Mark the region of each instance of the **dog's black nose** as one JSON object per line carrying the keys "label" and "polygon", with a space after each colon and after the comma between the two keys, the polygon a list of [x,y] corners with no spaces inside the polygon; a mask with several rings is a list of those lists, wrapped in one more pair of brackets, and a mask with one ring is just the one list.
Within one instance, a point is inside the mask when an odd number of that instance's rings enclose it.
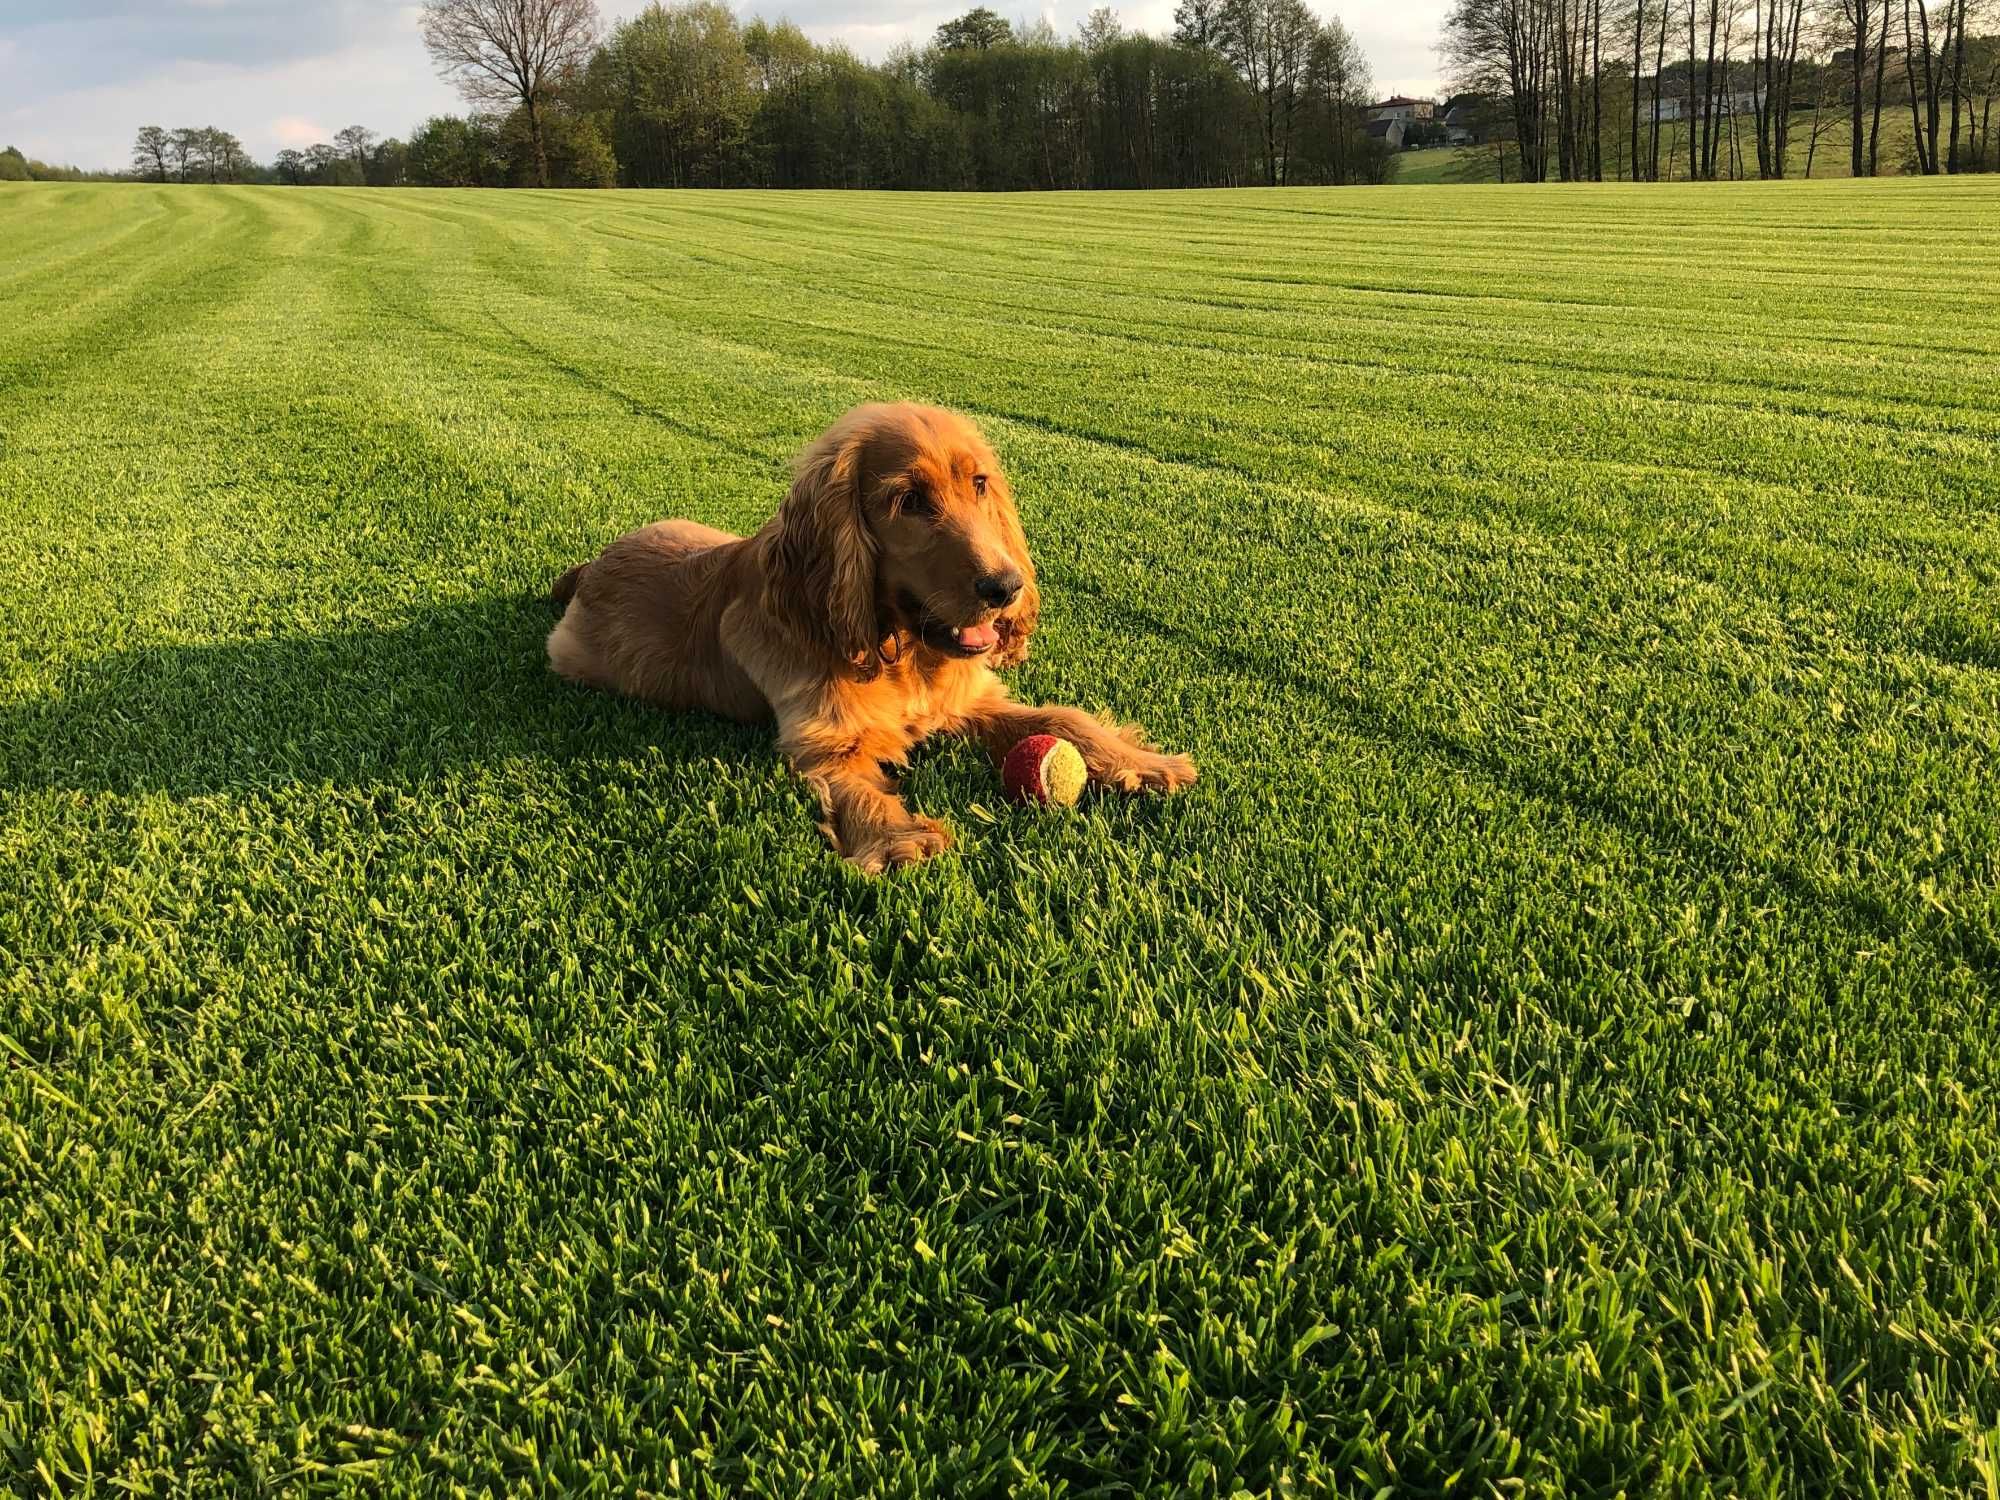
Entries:
{"label": "dog's black nose", "polygon": [[981,601],[994,608],[1003,608],[1018,598],[1023,586],[1023,579],[1020,572],[1011,568],[1006,571],[984,575],[978,579],[975,586],[976,592]]}

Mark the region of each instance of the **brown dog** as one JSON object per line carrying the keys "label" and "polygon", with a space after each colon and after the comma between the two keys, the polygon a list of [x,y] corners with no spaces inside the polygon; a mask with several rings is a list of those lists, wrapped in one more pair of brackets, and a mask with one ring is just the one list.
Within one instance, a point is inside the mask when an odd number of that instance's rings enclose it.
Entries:
{"label": "brown dog", "polygon": [[1028,734],[1055,733],[1079,747],[1093,783],[1125,791],[1175,791],[1196,779],[1190,760],[1149,750],[1135,727],[1108,725],[1077,708],[1016,705],[992,669],[1024,660],[1040,602],[1026,543],[1001,467],[979,431],[965,418],[933,407],[866,405],[848,413],[801,455],[790,491],[774,519],[748,540],[686,520],[662,521],[625,535],[554,583],[551,597],[567,611],[547,640],[551,665],[566,678],[678,709],[704,709],[749,722],[776,720],[780,748],[822,801],[825,834],[843,856],[870,873],[928,858],[949,844],[947,828],[904,807],[886,770],[932,733],[977,734],[997,759]]}

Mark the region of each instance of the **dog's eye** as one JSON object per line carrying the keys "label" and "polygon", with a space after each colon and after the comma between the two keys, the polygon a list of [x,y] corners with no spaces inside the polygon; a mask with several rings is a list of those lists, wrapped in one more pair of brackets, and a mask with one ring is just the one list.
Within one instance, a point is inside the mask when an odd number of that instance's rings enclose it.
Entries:
{"label": "dog's eye", "polygon": [[974,474],[973,483],[976,495],[983,497],[987,494],[988,484],[988,477],[984,474]]}
{"label": "dog's eye", "polygon": [[898,506],[899,513],[922,517],[934,515],[935,507],[930,493],[920,486],[913,486],[904,492]]}

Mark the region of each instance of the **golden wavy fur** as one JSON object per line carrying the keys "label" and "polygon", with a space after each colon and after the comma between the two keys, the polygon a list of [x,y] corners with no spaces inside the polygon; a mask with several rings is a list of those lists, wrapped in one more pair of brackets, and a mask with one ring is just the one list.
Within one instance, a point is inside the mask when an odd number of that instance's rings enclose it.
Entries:
{"label": "golden wavy fur", "polygon": [[547,641],[551,666],[564,677],[676,709],[704,709],[749,722],[776,721],[780,749],[821,799],[824,833],[843,856],[870,873],[928,858],[950,844],[946,827],[905,807],[889,774],[922,740],[939,733],[978,735],[997,759],[1023,737],[1046,731],[1078,745],[1093,783],[1125,792],[1177,790],[1196,779],[1190,760],[1149,750],[1137,729],[1103,722],[1077,708],[1018,705],[993,670],[1025,660],[1040,605],[1032,561],[1001,465],[975,425],[936,407],[867,405],[848,412],[798,459],[793,485],[774,518],[747,540],[686,520],[661,521],[620,538],[555,581],[551,597],[566,610]]}

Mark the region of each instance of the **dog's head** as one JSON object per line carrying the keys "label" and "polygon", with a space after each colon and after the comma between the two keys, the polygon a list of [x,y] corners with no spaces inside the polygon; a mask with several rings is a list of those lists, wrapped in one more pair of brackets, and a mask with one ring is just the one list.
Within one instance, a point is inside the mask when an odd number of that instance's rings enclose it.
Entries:
{"label": "dog's head", "polygon": [[878,666],[882,642],[905,634],[942,655],[1006,666],[1024,660],[1040,607],[1033,566],[1005,477],[992,450],[972,422],[946,410],[907,404],[861,406],[848,413],[801,456],[793,486],[780,512],[769,605],[841,658],[867,670]]}

